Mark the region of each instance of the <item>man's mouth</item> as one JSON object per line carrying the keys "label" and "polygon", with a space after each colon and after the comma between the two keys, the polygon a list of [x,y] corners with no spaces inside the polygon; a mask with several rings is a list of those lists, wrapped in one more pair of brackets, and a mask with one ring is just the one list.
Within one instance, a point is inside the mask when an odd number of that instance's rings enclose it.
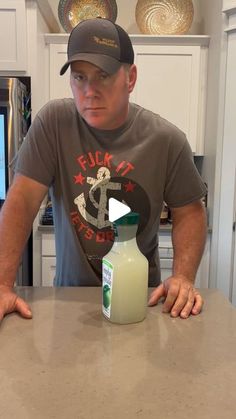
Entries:
{"label": "man's mouth", "polygon": [[87,107],[83,110],[88,111],[98,111],[103,110],[106,108],[104,107]]}

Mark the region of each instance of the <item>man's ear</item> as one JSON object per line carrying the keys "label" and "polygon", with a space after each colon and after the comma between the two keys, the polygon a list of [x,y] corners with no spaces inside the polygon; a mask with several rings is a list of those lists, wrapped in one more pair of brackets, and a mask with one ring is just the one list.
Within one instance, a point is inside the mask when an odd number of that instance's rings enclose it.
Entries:
{"label": "man's ear", "polygon": [[137,77],[137,68],[135,64],[132,64],[129,70],[129,92],[130,94],[133,90],[136,83]]}

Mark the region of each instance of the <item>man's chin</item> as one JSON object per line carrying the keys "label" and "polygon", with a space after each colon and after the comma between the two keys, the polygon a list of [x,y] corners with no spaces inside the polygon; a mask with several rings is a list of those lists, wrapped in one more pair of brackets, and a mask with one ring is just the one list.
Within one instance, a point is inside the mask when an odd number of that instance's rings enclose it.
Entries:
{"label": "man's chin", "polygon": [[108,127],[108,123],[104,121],[99,120],[95,118],[84,118],[87,124],[92,128],[103,130],[109,129]]}

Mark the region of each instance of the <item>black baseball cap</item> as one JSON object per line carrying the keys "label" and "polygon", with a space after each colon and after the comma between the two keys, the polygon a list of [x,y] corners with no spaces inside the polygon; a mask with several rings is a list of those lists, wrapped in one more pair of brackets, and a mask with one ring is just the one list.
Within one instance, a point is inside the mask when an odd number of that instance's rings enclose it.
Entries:
{"label": "black baseball cap", "polygon": [[120,67],[122,63],[134,64],[134,53],[131,41],[126,31],[118,25],[108,19],[100,18],[96,18],[94,19],[88,19],[81,22],[74,27],[69,36],[67,51],[68,60],[63,66],[60,71],[60,75],[63,75],[66,71],[71,63],[77,61],[86,61],[97,66],[107,73],[110,74],[114,74]]}

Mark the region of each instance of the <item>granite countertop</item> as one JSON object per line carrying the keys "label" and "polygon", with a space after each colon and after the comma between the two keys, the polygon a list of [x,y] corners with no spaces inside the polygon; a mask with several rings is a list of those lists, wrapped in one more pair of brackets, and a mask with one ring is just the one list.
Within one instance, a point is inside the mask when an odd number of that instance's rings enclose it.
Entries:
{"label": "granite countertop", "polygon": [[120,326],[109,322],[101,315],[101,288],[25,288],[18,288],[17,292],[31,304],[34,315],[32,320],[22,319],[18,314],[12,314],[5,317],[0,326],[1,349],[0,354],[0,410],[2,419],[49,419],[53,418],[62,419],[155,419],[236,419],[235,389],[236,385],[236,311],[220,291],[214,290],[201,290],[205,300],[204,310],[201,315],[184,320],[178,318],[174,319],[161,312],[161,304],[148,309],[147,319],[140,323]]}

